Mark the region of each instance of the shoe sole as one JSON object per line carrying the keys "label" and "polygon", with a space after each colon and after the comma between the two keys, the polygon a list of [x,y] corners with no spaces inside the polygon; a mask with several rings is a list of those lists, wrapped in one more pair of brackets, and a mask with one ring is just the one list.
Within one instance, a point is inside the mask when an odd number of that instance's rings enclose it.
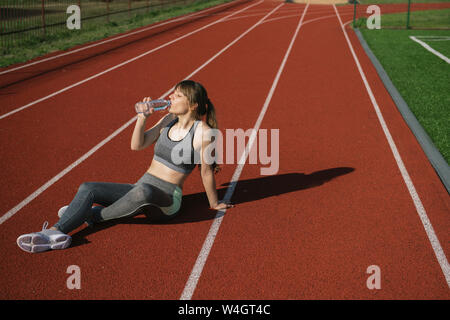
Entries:
{"label": "shoe sole", "polygon": [[44,252],[42,251],[64,249],[68,247],[71,243],[71,237],[67,235],[63,235],[55,237],[51,240],[44,236],[37,233],[33,234],[26,234],[18,237],[17,242],[18,246],[23,250],[27,252],[33,253]]}

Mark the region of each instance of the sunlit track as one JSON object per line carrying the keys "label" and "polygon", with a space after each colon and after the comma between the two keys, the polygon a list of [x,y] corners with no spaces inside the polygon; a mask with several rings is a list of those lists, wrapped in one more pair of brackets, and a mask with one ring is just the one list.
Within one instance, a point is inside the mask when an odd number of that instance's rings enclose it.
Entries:
{"label": "sunlit track", "polygon": [[26,64],[0,71],[0,75],[6,74],[12,72],[32,66],[38,64],[56,59],[69,55],[80,52],[84,50],[103,45],[104,44],[124,38],[166,25],[185,20],[195,17],[206,17],[205,12],[216,9],[223,6],[229,4],[227,3],[221,5],[194,13],[183,16],[172,20],[160,22],[152,25],[148,27],[131,32],[115,37],[108,38],[107,40],[102,41],[76,49],[60,54],[46,58],[37,60]]}
{"label": "sunlit track", "polygon": [[[206,14],[206,12],[217,9],[226,5],[228,5],[231,3],[226,3],[215,7],[203,10],[201,12],[197,12],[167,21],[159,22],[154,24],[149,27],[145,27],[135,31],[129,32],[125,34],[118,36],[114,36],[105,40],[101,41],[75,49],[53,56],[46,58],[41,59],[15,67],[7,68],[6,70],[0,71],[0,75],[6,74],[12,72],[32,66],[38,64],[56,59],[63,57],[105,44],[125,38],[130,36],[148,31],[162,26],[189,19],[194,18],[216,16],[225,15],[225,13],[218,13]],[[259,12],[254,15],[262,14],[263,10],[248,10],[248,12]],[[286,9],[279,12],[288,12],[292,11],[292,9]],[[239,10],[235,10],[234,11],[230,11],[227,13],[239,13]],[[229,19],[223,20],[225,21]]]}
{"label": "sunlit track", "polygon": [[[128,44],[107,54],[88,58],[62,72],[47,73],[3,92],[16,98],[33,100],[66,86],[66,81],[76,82],[98,73],[212,23],[213,27],[173,43],[44,101],[39,105],[2,120],[0,138],[3,148],[1,180],[8,182],[1,186],[0,221],[2,254],[0,258],[0,298],[4,300],[32,299],[71,300],[83,299],[210,300],[324,300],[449,299],[450,293],[439,257],[449,255],[448,195],[400,114],[349,25],[353,11],[330,5],[295,4],[265,0],[252,1],[217,14],[205,15],[205,20],[184,24],[178,28]],[[182,209],[179,216],[167,223],[153,223],[144,215],[102,223],[90,228],[83,226],[72,232],[73,242],[69,248],[31,255],[19,249],[15,242],[19,235],[40,229],[44,221],[56,222],[58,209],[71,201],[80,184],[87,181],[134,183],[147,169],[153,154],[153,147],[140,152],[130,151],[130,139],[135,121],[134,101],[142,97],[165,98],[182,78],[203,82],[215,107],[220,131],[248,129],[243,150],[234,152],[234,162],[223,164],[216,181],[220,200],[234,202],[235,208],[218,211],[209,209],[200,171],[196,168],[183,187]],[[378,120],[365,84],[361,79],[361,69],[381,112],[427,217],[419,216]],[[256,146],[260,156],[265,142],[271,145],[266,156],[278,169],[276,173],[264,175],[261,169],[268,167],[267,160],[249,163],[250,151]],[[69,290],[67,267],[76,265],[81,269],[81,290]],[[381,273],[381,288],[369,288],[368,266],[378,266]],[[437,253],[427,224],[431,226],[442,251]],[[151,127],[165,112],[151,115],[146,126]],[[260,137],[263,130],[269,132],[266,142]]]}
{"label": "sunlit track", "polygon": [[[290,197],[291,201],[281,205],[278,198],[271,201],[258,195],[261,191],[255,191],[255,198],[263,202],[259,204],[258,209],[252,209],[257,203],[243,203],[239,214],[230,214],[226,219],[227,225],[221,227],[220,233],[214,237],[214,246],[211,253],[212,257],[208,259],[207,267],[201,276],[200,283],[196,287],[193,299],[224,299],[228,298],[237,299],[247,298],[254,299],[290,299],[294,297],[302,299],[326,299],[364,297],[371,299],[370,295],[363,292],[365,281],[364,277],[359,277],[361,288],[358,294],[352,293],[348,282],[341,281],[343,274],[346,273],[347,281],[352,281],[352,272],[339,267],[343,259],[347,259],[346,254],[354,249],[359,251],[351,246],[360,246],[360,241],[377,242],[375,238],[381,237],[382,230],[378,229],[372,236],[367,237],[363,235],[364,231],[358,229],[353,225],[354,221],[347,225],[349,237],[354,237],[356,242],[336,244],[336,251],[331,250],[323,254],[324,244],[323,239],[328,237],[323,235],[328,232],[335,233],[335,228],[346,228],[340,226],[349,214],[357,219],[360,210],[365,217],[371,216],[372,212],[368,208],[353,210],[351,205],[340,210],[336,207],[335,203],[340,197],[338,193],[331,199],[321,197],[319,192],[312,192],[299,193],[297,198],[295,194]],[[294,150],[286,147],[284,161],[295,167],[298,161],[304,162],[303,157],[309,158],[308,154],[317,146],[324,149],[329,144],[337,143],[337,139],[329,143],[330,136],[319,139],[322,143],[304,145],[304,136],[318,135],[320,131],[314,128],[323,126],[319,122],[326,118],[339,116],[339,112],[331,111],[335,108],[341,108],[346,117],[339,118],[352,128],[352,136],[357,132],[353,112],[360,112],[368,107],[366,95],[357,92],[361,88],[355,89],[355,68],[343,57],[351,57],[340,47],[332,46],[333,50],[323,52],[316,49],[308,50],[318,38],[306,34],[307,28],[301,33],[297,50],[293,54],[296,58],[288,62],[285,79],[280,85],[280,93],[274,97],[273,108],[267,115],[274,123],[287,122],[291,128],[296,125],[296,121],[282,120],[278,114],[285,113],[293,117],[298,113],[297,119],[301,125],[294,130],[285,134],[289,137],[284,140],[285,144],[292,145],[294,140],[304,148],[302,153],[297,153],[301,160],[292,159]],[[425,281],[433,281],[437,284],[427,291],[422,291],[418,286],[414,286],[414,281],[405,280],[402,285],[409,287],[415,287],[415,293],[400,291],[382,296],[390,298],[413,296],[428,296],[447,297],[448,293],[445,283],[442,279],[439,268],[432,262],[433,256],[429,249],[425,258],[433,265],[433,277],[428,277],[424,275]],[[246,177],[242,177],[235,187],[241,192],[249,192],[252,185],[259,189],[270,188],[270,183],[263,184],[264,178],[254,178],[257,174],[257,170],[248,169],[253,172]],[[386,254],[384,258],[383,250],[378,250],[378,256],[376,256],[383,270],[387,267],[397,269],[396,286],[403,278],[402,273],[407,273],[414,278],[414,269],[405,271],[409,267],[404,265],[383,263],[379,260],[389,259]],[[325,17],[317,21],[322,21],[323,25],[320,31],[314,30],[316,34],[321,34],[321,38],[329,30],[338,30],[339,24],[336,14]],[[405,194],[394,165],[392,175],[402,190],[401,197],[407,213],[410,209],[409,200]],[[300,104],[293,113],[288,113],[290,107],[282,107],[286,101],[298,102],[295,100],[288,100],[297,90],[302,92],[296,96]],[[414,251],[401,245],[397,249],[397,254],[414,256],[421,255],[421,250]],[[325,50],[325,43],[330,42],[336,45],[339,34],[333,31],[330,36],[321,41],[318,47]],[[353,92],[352,96],[358,95],[358,102],[351,106],[351,99],[346,99],[341,96],[343,92],[347,92],[344,88]],[[371,192],[377,193],[373,197],[379,197],[388,203],[393,200],[380,194],[381,190],[374,191],[370,186],[367,195],[369,200]],[[328,69],[319,66],[319,59],[315,64],[310,58],[317,55],[321,56],[324,65],[331,65],[333,69]],[[327,294],[327,285],[319,284],[322,280],[327,283],[337,281],[336,286],[331,285],[338,291]],[[418,225],[414,220],[413,227],[404,221],[406,234],[417,231]],[[391,223],[386,221],[381,222],[377,217],[378,214],[374,212],[374,216],[370,218],[373,223],[383,224],[385,229]],[[398,240],[399,235],[395,232],[385,240],[387,246]],[[333,57],[337,63],[326,63],[329,54],[334,55],[339,52],[339,58]],[[336,220],[334,224],[330,224],[328,228],[321,228],[317,225],[321,223],[327,224],[329,219]],[[328,163],[319,157],[312,161],[312,168],[317,168],[317,162]],[[266,255],[262,252],[271,252],[278,249],[274,259],[265,259],[272,254]],[[357,171],[364,170],[363,174],[370,175],[367,169],[362,169],[365,165],[360,163],[357,167]],[[261,285],[262,279],[267,278],[269,273],[272,277],[265,287]],[[348,142],[338,148],[352,149],[351,145],[357,142]],[[429,244],[421,237],[419,241],[424,248],[429,248]],[[340,190],[353,190],[359,193],[361,191],[347,185]],[[320,268],[327,271],[308,272],[308,270],[318,268],[317,263],[320,263]],[[311,94],[307,92],[314,87],[322,89]],[[383,220],[389,220],[389,211],[383,213]],[[338,239],[330,235],[329,246]],[[364,257],[353,255],[353,259],[365,261]],[[319,86],[321,78],[324,85],[329,85],[331,89]],[[335,86],[342,87],[342,92],[332,90]],[[392,159],[384,159],[384,152],[382,161],[392,164]],[[439,212],[441,216],[446,205],[441,202],[442,206]],[[329,98],[324,98],[330,89],[333,93]],[[349,85],[335,85],[340,81],[347,82]],[[340,269],[332,278],[331,274],[335,268]],[[319,219],[319,211],[323,211],[324,219]],[[347,101],[336,105],[335,99]],[[362,150],[354,146],[353,152],[357,153]],[[331,202],[327,209],[322,208],[326,202]],[[340,62],[345,63],[345,68],[337,67]],[[236,199],[247,198],[244,194],[240,194]],[[367,231],[377,227],[369,224]],[[289,242],[292,250],[285,252]],[[344,154],[334,160],[340,162]],[[347,293],[338,293],[344,287]],[[353,20],[345,21],[344,26],[349,24]],[[316,203],[317,199],[323,199],[319,205]],[[260,210],[258,215],[252,215],[256,210]],[[342,123],[336,125],[336,129],[342,127]],[[307,130],[301,130],[301,126],[307,126]],[[301,100],[305,96],[310,98],[305,101]],[[316,289],[318,285],[322,287],[322,291]],[[389,98],[382,103],[389,104]],[[311,115],[317,111],[317,118]],[[313,228],[308,225],[311,223],[316,224]],[[205,247],[212,246],[205,241]],[[292,172],[292,167],[288,167],[288,172]],[[332,77],[333,72],[340,75]],[[340,255],[341,250],[348,252]],[[319,28],[319,24],[310,24],[315,26]],[[375,82],[376,76],[370,79]],[[310,51],[302,55],[302,51]],[[314,106],[308,108],[308,103]],[[276,187],[282,187],[282,182]],[[379,83],[376,89],[380,90]],[[262,222],[269,219],[271,222]],[[244,185],[239,189],[240,183]],[[368,182],[369,187],[373,182]],[[417,265],[422,265],[417,260]],[[390,115],[390,121],[394,121]],[[442,188],[438,191],[442,194]],[[306,233],[309,236],[301,236]],[[240,272],[232,272],[237,269]],[[296,276],[299,272],[302,276]],[[304,113],[300,110],[305,108]],[[301,137],[296,139],[297,134]],[[309,21],[307,16],[305,22]],[[314,69],[310,65],[314,64]],[[333,114],[328,116],[328,112]],[[380,172],[380,177],[384,175]],[[254,180],[254,184],[249,182]],[[446,229],[441,227],[441,231]],[[361,255],[365,255],[363,250]],[[315,20],[310,17],[311,21]],[[273,193],[278,196],[277,192]],[[313,81],[315,85],[311,85]],[[244,296],[241,292],[245,292]],[[188,298],[189,295],[183,297]],[[373,255],[369,254],[374,259]]]}
{"label": "sunlit track", "polygon": [[[46,62],[63,57],[86,50],[95,47],[121,39],[137,34],[145,32],[165,25],[193,18],[205,17],[210,16],[217,16],[224,15],[224,13],[219,13],[205,14],[205,12],[215,9],[230,3],[226,3],[213,8],[207,9],[184,16],[167,21],[159,22],[147,27],[118,36],[109,38],[105,40],[88,45],[75,49],[53,56],[46,58],[41,59],[15,67],[7,68],[6,70],[0,71],[0,75],[6,74],[12,72],[45,62]],[[224,20],[224,21],[244,18],[254,16],[262,15],[261,10],[247,10],[252,14],[237,18],[229,18]],[[279,11],[282,13],[288,13],[294,11],[294,9],[284,9]],[[316,13],[320,13],[325,11],[319,9],[312,12]],[[353,14],[352,9],[348,9],[349,13]],[[295,15],[290,16],[286,16],[286,18],[291,17],[295,17]],[[235,11],[230,11],[231,14]]]}
{"label": "sunlit track", "polygon": [[[82,148],[83,152],[78,155],[82,157],[74,162],[73,156],[67,159],[68,163],[55,172],[50,169],[45,180],[37,179],[36,188],[37,188],[32,194],[28,196],[24,194],[22,199],[18,205],[17,205],[2,218],[2,223],[25,205],[34,199],[39,194],[40,194],[51,186],[56,182],[60,180],[60,178],[70,172],[82,162],[84,161],[92,155],[98,150],[130,125],[130,122],[127,122],[118,129],[111,130],[112,134],[105,139],[102,134],[101,138],[99,143],[92,145],[91,149],[84,147]],[[22,173],[28,169],[26,168],[21,169],[22,161],[18,165],[10,169],[11,174],[15,170]],[[46,139],[44,139],[43,143],[39,142],[40,146],[39,149],[45,150],[51,148],[51,144],[45,144]],[[20,181],[21,174],[18,174],[13,180],[15,181],[10,181],[11,185]],[[15,150],[11,149],[9,152],[10,158],[15,158]],[[59,148],[64,148],[69,141],[62,143]],[[4,148],[4,155],[7,155],[6,148],[6,142]],[[121,125],[125,119],[120,120]],[[21,154],[27,153],[22,150]],[[39,110],[37,114],[42,114]],[[65,127],[63,130],[68,131]],[[214,57],[217,57],[217,53]],[[12,131],[11,134],[15,134]],[[70,165],[66,167],[69,163]]]}
{"label": "sunlit track", "polygon": [[[303,25],[325,19],[333,18],[335,16],[331,15],[327,15],[327,16],[320,17],[312,19],[307,20],[303,22]],[[284,16],[282,17],[281,17],[269,19],[263,23],[275,22],[273,21],[275,21],[288,18],[292,18],[296,16]],[[342,15],[346,15],[345,13]]]}
{"label": "sunlit track", "polygon": [[[298,17],[299,16],[295,14],[285,15],[278,17],[265,20],[263,23],[266,23],[275,21],[283,19],[294,18]],[[258,13],[259,14],[242,15],[244,16],[228,18],[226,21],[230,21],[244,19],[251,17],[260,16],[262,15]],[[329,16],[322,17],[316,18],[318,19],[312,19],[304,22],[311,22],[327,18],[334,17],[334,15],[327,15]],[[343,13],[343,15],[346,15],[353,14],[352,12],[350,13],[351,12],[347,13]],[[286,11],[282,13],[287,13]]]}
{"label": "sunlit track", "polygon": [[[78,159],[39,188],[36,190],[20,203],[0,217],[0,225],[37,197],[43,192],[85,160],[120,133],[133,123],[136,121],[136,116],[131,119],[113,133],[90,150]],[[190,78],[225,51],[227,49],[256,27],[268,16],[282,5],[279,5],[262,19],[255,24],[226,46],[214,56],[208,60],[188,76],[185,78]],[[164,98],[174,89],[170,88],[159,98]]]}
{"label": "sunlit track", "polygon": [[377,101],[367,80],[366,76],[356,55],[339,14],[335,5],[332,6],[335,11],[341,25],[342,30],[354,60],[371,100],[372,105],[376,112],[379,121],[401,174],[416,209],[430,242],[446,280],[448,286],[450,289],[450,265],[444,251],[436,234],[422,202],[413,182],[406,168],[402,158],[381,111]]}
{"label": "sunlit track", "polygon": [[165,47],[194,34],[210,27],[228,18],[245,10],[250,7],[260,4],[263,0],[259,1],[245,8],[235,12],[229,15],[195,30],[184,35],[143,53],[135,57],[120,63],[103,71],[93,75],[83,80],[77,82],[73,84],[46,96],[31,102],[23,106],[17,108],[0,116],[0,120],[4,119],[16,113],[26,109],[34,105],[42,102],[46,100],[62,93],[96,78],[114,70],[148,55]]}
{"label": "sunlit track", "polygon": [[[31,207],[29,206],[26,208],[24,208],[23,215],[17,215],[12,219],[7,221],[8,225],[12,224],[17,225],[17,222],[20,221],[27,216],[27,211],[30,210],[34,210],[29,208]],[[134,270],[134,272],[138,272],[139,275],[140,264],[141,265],[142,264],[142,260],[133,268]],[[41,194],[40,198],[40,202],[41,201],[46,198],[49,194],[48,192],[46,193]],[[234,49],[232,54],[228,53],[227,56],[229,57],[233,56],[236,52],[241,52],[238,50]],[[277,46],[273,47],[271,51],[272,55],[276,53],[278,48],[276,47]],[[83,166],[77,166],[77,171],[80,170],[80,167],[85,167],[90,165],[85,163],[87,162],[87,161],[83,163]],[[255,28],[249,35],[250,35],[254,32],[258,32],[259,34],[263,34],[259,30],[259,28]],[[151,264],[151,266],[147,266],[146,268],[153,266],[158,266],[159,264],[154,261]],[[67,180],[71,181],[70,180],[70,176],[69,178],[66,177],[70,175],[66,175],[65,178],[66,181],[62,182],[58,182],[67,184]],[[108,144],[104,146],[109,149],[114,149],[115,147],[113,146],[112,148],[110,144]],[[217,67],[222,68],[221,64],[219,63],[214,63],[216,69]],[[258,70],[258,72],[266,68],[262,68],[258,65],[256,70]],[[246,41],[240,41],[235,45],[238,45],[243,42],[246,47],[248,45],[244,42]],[[272,65],[268,63],[267,68],[269,71],[272,67]],[[211,79],[211,80],[207,82],[211,83],[209,85],[209,88],[215,80]],[[272,6],[271,8],[267,7],[267,12],[268,12],[276,6]],[[250,58],[249,62],[250,61],[254,61],[255,59],[251,57],[247,57],[247,59]],[[173,284],[169,284],[168,282],[168,287],[172,287],[175,285]],[[102,148],[102,151],[99,152],[104,153],[105,148]],[[180,232],[175,232],[175,234],[181,234],[181,236],[183,232],[179,233]],[[196,254],[199,252],[195,249],[197,248],[192,248],[197,252],[193,253]],[[183,286],[186,279],[185,277],[183,280],[182,279],[183,284]],[[172,275],[170,281],[174,281],[174,279]],[[114,139],[114,143],[117,143],[117,139]],[[194,241],[191,241],[192,244],[195,244],[195,238]],[[190,229],[191,226],[187,225],[188,229]],[[213,67],[209,66],[208,69],[209,70]],[[277,53],[275,56],[275,60],[278,55]],[[152,234],[155,234],[155,232],[153,229]],[[101,254],[97,257],[101,259],[100,256],[103,254]],[[225,118],[222,118],[222,121],[225,121]],[[54,188],[52,188],[52,193],[54,192]],[[251,67],[253,68],[257,66],[255,65]],[[189,261],[185,261],[185,263],[189,263]],[[178,272],[180,272],[180,268],[178,268]],[[159,295],[160,297],[162,293],[158,293]],[[92,159],[88,162],[91,162],[92,164]],[[165,275],[160,275],[160,279],[161,277],[161,276],[165,277],[163,276]],[[275,66],[273,66],[274,70],[275,68]],[[192,225],[195,227],[196,227],[196,225]],[[170,268],[172,267],[168,266],[166,266]],[[156,287],[154,289],[158,290]],[[97,251],[95,248],[94,251]],[[63,261],[64,259],[63,260],[59,260],[59,261]],[[113,292],[114,295],[114,289],[112,292]],[[167,242],[165,243],[169,243],[171,242]],[[69,253],[70,255],[70,251],[69,249]],[[167,259],[164,260],[168,261]],[[53,292],[57,292],[57,289],[56,291]],[[251,46],[254,47],[254,45]],[[33,203],[36,204],[36,202]],[[90,254],[87,255],[90,256]],[[171,251],[166,251],[169,252]],[[56,277],[58,276],[57,274]],[[7,278],[2,278],[5,279]],[[16,287],[19,288],[21,287]],[[137,271],[136,269],[137,267]]]}
{"label": "sunlit track", "polygon": [[[298,34],[309,5],[307,4],[301,15],[296,29],[294,33],[284,56],[263,106],[254,126],[252,135],[251,135],[237,167],[230,182],[230,186],[227,190],[223,200],[227,202],[231,201],[236,185],[238,182],[243,169],[245,163],[256,137],[256,133],[259,129],[262,121],[272,98],[274,92],[277,86],[285,65]],[[181,296],[179,300],[191,300],[202,273],[205,264],[227,209],[218,212],[210,229],[201,250]]]}

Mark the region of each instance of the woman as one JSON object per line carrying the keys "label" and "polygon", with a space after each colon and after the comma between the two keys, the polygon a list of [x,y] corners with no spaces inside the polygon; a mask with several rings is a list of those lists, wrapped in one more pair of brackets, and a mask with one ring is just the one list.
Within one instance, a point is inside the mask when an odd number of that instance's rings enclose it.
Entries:
{"label": "woman", "polygon": [[[59,213],[60,219],[52,228],[46,229],[48,223],[44,223],[42,231],[19,236],[17,240],[18,246],[25,251],[33,253],[54,249],[65,249],[71,244],[71,237],[67,234],[86,222],[90,225],[103,221],[125,217],[133,216],[140,213],[143,208],[150,208],[152,218],[166,220],[173,218],[180,209],[181,203],[183,183],[195,166],[194,158],[201,160],[200,169],[202,180],[211,209],[220,210],[230,208],[234,205],[219,202],[215,182],[214,174],[217,170],[216,164],[208,165],[209,161],[205,150],[211,142],[210,137],[211,128],[217,128],[214,107],[208,97],[205,89],[201,84],[190,80],[185,80],[176,85],[174,92],[169,96],[171,103],[168,114],[162,118],[150,130],[144,131],[147,118],[154,112],[152,108],[144,114],[139,112],[131,140],[131,150],[142,150],[156,142],[154,150],[154,157],[148,170],[139,180],[136,184],[127,184],[92,182],[83,183],[69,206],[61,208]],[[187,150],[191,155],[182,154],[183,162],[178,161],[173,155],[180,153],[173,150]],[[206,122],[200,119],[206,114]],[[101,205],[92,207],[94,203]],[[143,100],[149,101],[150,97]]]}

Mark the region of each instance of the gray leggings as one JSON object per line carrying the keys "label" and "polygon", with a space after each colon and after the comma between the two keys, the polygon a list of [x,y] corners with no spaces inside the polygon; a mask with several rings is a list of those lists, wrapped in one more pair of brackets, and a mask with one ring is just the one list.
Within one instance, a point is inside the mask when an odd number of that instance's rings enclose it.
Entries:
{"label": "gray leggings", "polygon": [[[140,213],[140,209],[146,207],[151,206],[150,210],[152,218],[161,219],[165,220],[174,217],[181,205],[182,192],[180,187],[160,179],[146,172],[136,184],[127,184],[96,182],[85,182],[80,186],[76,195],[60,219],[54,226],[64,233],[69,233],[81,225],[85,222],[91,224],[103,221],[125,217],[133,216]],[[101,205],[97,207],[91,207],[95,203]]]}

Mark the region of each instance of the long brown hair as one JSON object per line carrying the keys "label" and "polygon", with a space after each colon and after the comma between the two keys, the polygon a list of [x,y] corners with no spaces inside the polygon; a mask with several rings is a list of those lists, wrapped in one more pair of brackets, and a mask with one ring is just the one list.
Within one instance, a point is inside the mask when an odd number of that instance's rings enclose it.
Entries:
{"label": "long brown hair", "polygon": [[[214,129],[218,129],[218,125],[214,106],[210,100],[208,96],[207,92],[203,85],[199,83],[192,80],[184,80],[175,85],[175,90],[180,90],[187,98],[190,104],[190,105],[197,104],[196,112],[195,116],[197,120],[199,120],[206,115],[206,122],[210,127]],[[211,165],[215,173],[220,172],[220,168],[215,162]]]}

